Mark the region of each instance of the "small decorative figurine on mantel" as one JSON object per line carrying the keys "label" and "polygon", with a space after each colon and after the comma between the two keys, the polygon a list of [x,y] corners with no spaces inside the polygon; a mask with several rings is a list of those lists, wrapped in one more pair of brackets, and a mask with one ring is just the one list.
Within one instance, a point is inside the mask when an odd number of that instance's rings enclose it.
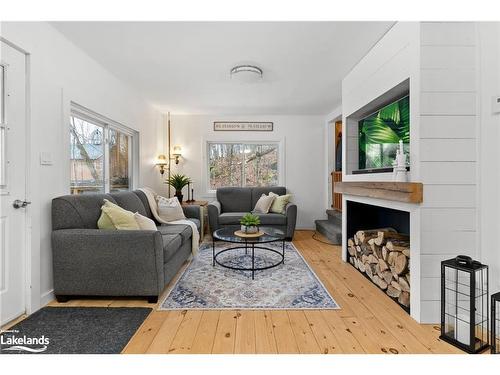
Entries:
{"label": "small decorative figurine on mantel", "polygon": [[403,147],[403,140],[399,140],[399,147],[396,152],[396,156],[395,160],[393,164],[393,180],[399,182],[407,182],[407,173],[406,168],[407,156],[404,152]]}

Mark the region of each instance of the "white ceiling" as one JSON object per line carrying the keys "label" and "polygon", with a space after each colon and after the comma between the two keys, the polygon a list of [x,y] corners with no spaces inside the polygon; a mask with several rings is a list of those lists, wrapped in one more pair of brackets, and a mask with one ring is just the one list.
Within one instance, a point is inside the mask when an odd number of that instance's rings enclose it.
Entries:
{"label": "white ceiling", "polygon": [[[341,80],[350,70],[391,27],[393,22],[59,22],[52,24],[69,39],[116,76],[136,89],[143,97],[163,111],[175,113],[221,114],[326,114],[341,103]],[[243,63],[258,65],[263,71],[263,80],[258,83],[243,84],[230,79],[229,70],[234,66]]]}

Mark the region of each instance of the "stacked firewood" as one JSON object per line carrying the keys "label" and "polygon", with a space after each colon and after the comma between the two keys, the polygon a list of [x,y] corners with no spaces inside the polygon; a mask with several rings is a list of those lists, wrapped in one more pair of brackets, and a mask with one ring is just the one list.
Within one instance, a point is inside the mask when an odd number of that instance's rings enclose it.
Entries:
{"label": "stacked firewood", "polygon": [[370,279],[391,297],[395,298],[402,306],[409,307],[410,303],[410,240],[408,235],[397,233],[393,228],[382,228],[380,229],[360,230],[356,232],[353,238],[348,238],[348,244],[349,262],[361,272],[366,274]]}

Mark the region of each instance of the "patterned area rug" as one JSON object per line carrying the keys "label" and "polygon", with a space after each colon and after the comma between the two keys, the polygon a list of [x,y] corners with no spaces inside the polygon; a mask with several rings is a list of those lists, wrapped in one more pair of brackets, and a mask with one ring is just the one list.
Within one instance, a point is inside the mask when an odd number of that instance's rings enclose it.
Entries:
{"label": "patterned area rug", "polygon": [[[255,279],[252,281],[251,271],[239,271],[225,268],[217,264],[212,266],[212,243],[205,243],[200,246],[199,254],[189,265],[160,305],[160,310],[183,309],[338,309],[339,307],[315,274],[291,242],[286,244],[285,253],[285,262],[274,268],[255,272]],[[220,263],[241,267],[248,267],[251,263],[250,251],[246,255],[244,249],[238,249],[221,254],[218,258]],[[276,263],[282,258],[277,254],[268,251],[255,249],[255,266],[260,267]],[[282,243],[269,243],[264,246],[273,248],[282,253]],[[218,242],[216,246],[216,252],[235,245]]]}

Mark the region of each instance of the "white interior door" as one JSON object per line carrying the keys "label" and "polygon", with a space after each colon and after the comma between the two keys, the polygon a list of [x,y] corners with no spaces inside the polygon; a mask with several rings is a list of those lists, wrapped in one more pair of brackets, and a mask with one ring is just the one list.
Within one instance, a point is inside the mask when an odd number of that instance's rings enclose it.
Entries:
{"label": "white interior door", "polygon": [[0,190],[1,203],[0,208],[0,323],[4,324],[21,315],[25,312],[26,274],[25,268],[26,250],[26,213],[27,209],[26,194],[26,100],[25,92],[26,88],[25,55],[0,40]]}

